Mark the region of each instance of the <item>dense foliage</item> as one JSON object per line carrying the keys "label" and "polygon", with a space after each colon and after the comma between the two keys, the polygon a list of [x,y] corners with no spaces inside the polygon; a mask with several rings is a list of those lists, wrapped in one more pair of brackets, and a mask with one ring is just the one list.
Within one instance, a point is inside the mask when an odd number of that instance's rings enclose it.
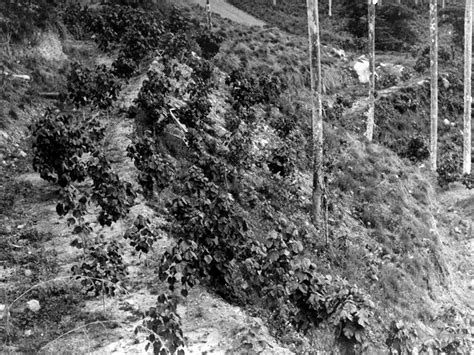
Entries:
{"label": "dense foliage", "polygon": [[[416,36],[411,22],[415,16],[414,11],[404,5],[392,4],[387,4],[377,9],[375,36],[375,45],[377,50],[404,50],[416,43]],[[351,33],[358,38],[366,38],[368,29],[367,16],[367,11],[368,3],[363,0],[347,0],[343,2],[342,11],[348,20],[347,25],[347,31]]]}
{"label": "dense foliage", "polygon": [[78,63],[73,63],[67,79],[67,97],[68,101],[78,107],[90,105],[96,106],[100,109],[104,109],[109,108],[118,97],[121,88],[121,84],[115,76],[105,65],[101,65],[92,70],[83,66]]}
{"label": "dense foliage", "polygon": [[[370,332],[378,323],[374,315],[375,306],[366,292],[339,277],[334,277],[314,261],[315,241],[326,239],[326,248],[317,255],[325,258],[329,253],[328,238],[314,229],[298,226],[281,217],[287,209],[307,209],[295,182],[298,171],[309,167],[310,129],[303,106],[281,97],[287,86],[274,72],[250,70],[245,64],[229,72],[223,82],[212,61],[223,39],[220,33],[206,33],[192,20],[176,9],[169,11],[167,21],[137,8],[114,6],[95,11],[81,9],[76,6],[65,12],[69,30],[81,36],[93,38],[103,50],[117,49],[120,54],[110,70],[101,65],[94,70],[73,63],[68,83],[67,103],[83,109],[83,113],[50,110],[32,126],[34,167],[44,179],[59,184],[62,195],[55,211],[66,219],[77,239],[72,243],[85,251],[82,260],[73,269],[89,295],[115,294],[122,290],[126,269],[119,240],[106,240],[87,216],[92,213],[101,227],[109,227],[127,217],[137,197],[133,184],[123,180],[103,151],[104,128],[98,124],[98,115],[83,114],[89,110],[110,110],[118,95],[122,82],[137,73],[143,60],[158,54],[130,112],[135,112],[136,132],[126,152],[138,171],[137,178],[143,197],[166,211],[166,231],[172,239],[171,246],[161,254],[156,271],[169,290],[159,296],[155,307],[149,309],[141,326],[155,354],[182,354],[185,342],[177,306],[180,297],[187,297],[194,285],[203,284],[229,301],[247,305],[269,319],[274,331],[280,335],[293,331],[310,332],[320,326],[332,326],[336,338],[351,346],[351,351],[362,351]],[[426,125],[419,121],[405,119],[412,114],[422,114],[427,98],[427,87],[401,89],[394,97],[378,99],[376,139],[416,164],[428,157]],[[356,158],[346,164],[334,157],[348,145],[346,139],[327,133],[324,168],[331,178],[339,174],[334,186],[361,200],[351,209],[352,217],[378,232],[385,225],[395,236],[397,221],[388,214],[379,220],[369,193],[362,189],[377,173],[362,170]],[[158,237],[150,218],[137,215],[122,237],[138,252],[149,253]],[[413,14],[403,7],[388,5],[380,21],[393,22],[398,32],[389,32],[379,23],[381,33],[392,40],[390,49],[402,48],[409,35],[406,24]],[[459,176],[459,146],[445,144],[441,152],[440,181],[442,185],[462,178],[467,186],[472,186],[472,176]],[[343,122],[343,112],[353,104],[353,97],[338,96],[334,103],[325,102],[325,119],[332,125],[352,129],[355,123]],[[408,324],[398,322],[391,325],[387,346],[398,351],[409,351],[414,335]],[[460,113],[460,102],[450,98],[459,87],[458,77],[452,76],[441,91],[441,113]],[[408,229],[389,242],[396,252],[384,255],[408,254],[416,241],[415,230]],[[228,95],[225,103],[217,102],[228,110],[223,123],[212,118],[216,89],[224,85]],[[275,143],[259,136],[262,125],[274,132]],[[340,181],[352,178],[356,169],[364,171],[354,187]],[[451,139],[453,134],[447,127],[442,133],[442,144]],[[354,32],[364,22],[353,12]],[[74,13],[85,21],[83,27],[74,26]],[[290,8],[299,13],[304,5],[294,3]],[[174,149],[178,140],[183,149]],[[366,5],[352,7],[358,11]],[[192,52],[200,49],[201,57]]]}
{"label": "dense foliage", "polygon": [[3,16],[0,17],[0,34],[4,39],[16,41],[20,41],[34,34],[38,29],[43,30],[55,25],[58,20],[58,10],[57,12],[58,1],[54,0],[39,0],[33,2],[29,0],[16,0],[12,1],[2,1],[0,4],[0,12]]}
{"label": "dense foliage", "polygon": [[96,148],[96,146],[104,136],[104,127],[101,126],[96,116],[91,118],[77,113],[62,113],[49,109],[45,115],[32,125],[31,129],[34,139],[32,144],[34,157],[33,162],[34,169],[39,172],[41,177],[48,181],[55,182],[64,187],[70,183],[76,181],[80,182],[84,180],[87,175],[87,164],[81,159],[84,154],[93,152]]}

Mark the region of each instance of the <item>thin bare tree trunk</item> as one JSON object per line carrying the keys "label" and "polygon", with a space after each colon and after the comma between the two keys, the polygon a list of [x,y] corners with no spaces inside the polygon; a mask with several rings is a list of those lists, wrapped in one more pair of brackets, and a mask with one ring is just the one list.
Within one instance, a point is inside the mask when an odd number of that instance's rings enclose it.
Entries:
{"label": "thin bare tree trunk", "polygon": [[321,206],[323,190],[323,132],[322,109],[322,103],[321,98],[322,86],[320,40],[319,23],[318,0],[307,0],[308,27],[309,53],[311,84],[312,118],[313,159],[313,178],[312,209],[312,220],[316,226],[321,220]]}
{"label": "thin bare tree trunk", "polygon": [[273,0],[273,6],[276,7],[277,3],[277,1],[275,0]]}
{"label": "thin bare tree trunk", "polygon": [[369,107],[367,121],[366,136],[369,141],[372,141],[375,121],[374,115],[375,111],[375,44],[375,5],[374,0],[369,0],[368,9],[368,27],[369,63],[369,69],[370,73],[369,82]]}
{"label": "thin bare tree trunk", "polygon": [[430,0],[430,61],[431,83],[431,108],[430,112],[431,118],[431,150],[430,152],[431,168],[432,172],[437,170],[437,163],[438,139],[437,135],[438,127],[438,35],[437,12],[437,0]]}
{"label": "thin bare tree trunk", "polygon": [[332,17],[332,0],[329,0],[328,5],[328,13],[329,17]]}
{"label": "thin bare tree trunk", "polygon": [[471,155],[472,151],[471,144],[471,137],[472,133],[471,128],[471,115],[472,95],[471,91],[472,57],[472,14],[473,0],[466,0],[465,9],[465,28],[464,35],[465,39],[464,78],[464,123],[463,146],[463,174],[471,174]]}
{"label": "thin bare tree trunk", "polygon": [[207,24],[208,30],[211,30],[212,27],[211,12],[210,0],[206,0],[206,14]]}

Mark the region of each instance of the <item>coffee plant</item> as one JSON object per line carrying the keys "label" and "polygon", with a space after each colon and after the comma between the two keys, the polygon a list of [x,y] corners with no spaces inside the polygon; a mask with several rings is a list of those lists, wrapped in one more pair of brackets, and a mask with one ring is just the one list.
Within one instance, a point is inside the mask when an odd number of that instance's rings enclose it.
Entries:
{"label": "coffee plant", "polygon": [[78,63],[73,63],[67,79],[67,95],[68,101],[78,107],[89,105],[96,106],[101,109],[108,109],[117,99],[121,88],[121,84],[113,72],[104,65],[100,65],[93,70],[85,67]]}
{"label": "coffee plant", "polygon": [[124,238],[130,240],[130,244],[135,250],[139,252],[148,253],[152,248],[154,241],[157,239],[153,228],[149,219],[139,214],[135,220],[133,225],[125,232]]}
{"label": "coffee plant", "polygon": [[41,177],[46,180],[51,182],[58,183],[61,187],[65,187],[70,183],[75,181],[79,182],[84,181],[87,175],[87,164],[82,158],[84,154],[93,152],[104,136],[104,127],[102,127],[98,119],[94,116],[90,118],[74,112],[67,113],[63,113],[48,109],[44,115],[33,124],[30,128],[33,138],[32,148],[33,150],[33,166],[34,170],[39,172]]}
{"label": "coffee plant", "polygon": [[226,84],[230,87],[230,92],[232,100],[232,107],[238,112],[246,110],[255,105],[264,103],[269,104],[274,102],[284,88],[283,84],[276,75],[272,75],[262,74],[258,76],[251,74],[244,68],[240,68],[231,72],[226,80]]}
{"label": "coffee plant", "polygon": [[136,194],[130,182],[126,182],[121,180],[118,174],[114,172],[104,155],[99,152],[95,152],[91,160],[88,165],[88,176],[93,180],[93,185],[90,199],[102,208],[97,219],[101,226],[110,226],[127,215],[136,198]]}
{"label": "coffee plant", "polygon": [[201,34],[195,39],[201,50],[201,54],[203,58],[209,60],[213,58],[218,54],[220,47],[221,43],[224,41],[224,37],[222,33],[212,32],[206,31],[208,30],[203,30]]}
{"label": "coffee plant", "polygon": [[398,354],[411,353],[413,349],[413,345],[418,336],[416,330],[412,326],[401,320],[397,321],[392,321],[389,330],[389,335],[386,340],[386,344],[390,349],[392,353]]}
{"label": "coffee plant", "polygon": [[414,163],[419,162],[426,160],[429,156],[429,144],[426,138],[419,134],[409,138],[407,145],[406,143],[405,151],[403,151],[401,155],[407,158]]}
{"label": "coffee plant", "polygon": [[149,136],[144,136],[135,140],[134,144],[127,148],[128,156],[134,160],[135,166],[139,171],[138,181],[142,188],[146,197],[150,197],[153,196],[153,191],[160,191],[167,187],[174,179],[174,167],[170,160],[161,153],[157,151],[155,141]]}
{"label": "coffee plant", "polygon": [[[149,334],[147,338],[148,342],[145,349],[147,352],[151,345],[154,354],[159,355],[166,355],[170,354],[185,355],[183,348],[185,344],[184,339],[183,332],[181,328],[181,319],[177,311],[177,301],[176,297],[170,296],[162,293],[157,299],[157,303],[155,307],[150,308],[146,313],[146,317],[143,323],[143,327]],[[137,333],[139,328],[134,331]]]}
{"label": "coffee plant", "polygon": [[72,272],[80,279],[86,293],[91,293],[96,296],[103,294],[114,296],[118,290],[118,286],[124,279],[127,274],[123,259],[120,245],[116,241],[104,242],[91,247],[87,251],[86,259],[79,265],[72,266]]}
{"label": "coffee plant", "polygon": [[460,146],[452,142],[448,142],[442,146],[440,150],[438,166],[437,170],[438,174],[438,181],[439,185],[443,187],[448,185],[450,183],[457,181],[461,178],[462,164],[462,152]]}
{"label": "coffee plant", "polygon": [[182,293],[187,295],[188,289],[200,282],[204,282],[225,293],[232,285],[231,269],[239,254],[239,245],[244,245],[248,238],[248,226],[246,220],[234,209],[232,199],[205,176],[202,170],[192,165],[181,178],[182,197],[175,199],[171,206],[171,212],[177,223],[174,234],[177,244],[173,249],[163,255],[160,270],[161,278],[169,283],[170,289],[174,291],[176,282],[183,285]]}
{"label": "coffee plant", "polygon": [[461,182],[469,189],[473,189],[474,187],[474,175],[472,174],[464,174],[462,177]]}
{"label": "coffee plant", "polygon": [[169,111],[172,108],[169,96],[173,92],[173,87],[170,79],[161,73],[150,71],[148,74],[148,79],[144,81],[137,98],[135,102],[138,111],[143,113],[144,119],[141,123],[144,127],[145,130],[150,130],[157,134],[161,133],[166,125],[170,122],[171,119]]}

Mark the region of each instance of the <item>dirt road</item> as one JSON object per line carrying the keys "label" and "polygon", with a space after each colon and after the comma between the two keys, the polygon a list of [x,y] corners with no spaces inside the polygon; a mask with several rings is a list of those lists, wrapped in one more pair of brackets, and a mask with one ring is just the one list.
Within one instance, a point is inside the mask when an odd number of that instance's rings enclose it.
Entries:
{"label": "dirt road", "polygon": [[[216,13],[235,22],[250,26],[258,26],[262,27],[266,23],[244,12],[228,3],[224,0],[211,0],[211,9],[213,13]],[[186,0],[190,3],[195,3],[205,7],[206,0]]]}

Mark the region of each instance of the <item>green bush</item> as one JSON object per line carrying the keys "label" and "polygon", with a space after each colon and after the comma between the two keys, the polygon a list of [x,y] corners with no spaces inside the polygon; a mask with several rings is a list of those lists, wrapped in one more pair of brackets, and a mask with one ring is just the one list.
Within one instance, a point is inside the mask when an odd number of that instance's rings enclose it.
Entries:
{"label": "green bush", "polygon": [[59,113],[50,109],[30,127],[33,138],[32,148],[33,152],[33,168],[40,173],[40,176],[47,181],[55,182],[64,187],[71,182],[78,181],[83,181],[87,175],[87,166],[85,162],[81,160],[83,154],[92,153],[95,149],[99,141],[103,139],[105,131],[97,119],[91,119],[82,115],[70,113]]}
{"label": "green bush", "polygon": [[0,2],[0,12],[3,16],[0,19],[0,34],[4,36],[11,36],[12,41],[20,41],[34,34],[38,29],[43,30],[56,25],[58,21],[58,1],[54,0],[39,0],[33,2],[29,0],[15,0],[13,1],[7,0]]}
{"label": "green bush", "polygon": [[108,109],[118,98],[122,85],[113,72],[104,65],[99,65],[93,70],[85,67],[75,61],[72,65],[67,78],[67,100],[71,103],[78,107],[89,105],[96,106],[101,109]]}
{"label": "green bush", "polygon": [[[376,50],[404,50],[416,43],[417,37],[412,27],[411,21],[413,21],[415,14],[413,10],[404,5],[392,4],[387,4],[377,9],[375,36]],[[344,14],[348,19],[346,30],[358,38],[363,38],[367,37],[368,25],[367,21],[368,5],[367,1],[363,0],[344,0],[342,4],[342,10]]]}

